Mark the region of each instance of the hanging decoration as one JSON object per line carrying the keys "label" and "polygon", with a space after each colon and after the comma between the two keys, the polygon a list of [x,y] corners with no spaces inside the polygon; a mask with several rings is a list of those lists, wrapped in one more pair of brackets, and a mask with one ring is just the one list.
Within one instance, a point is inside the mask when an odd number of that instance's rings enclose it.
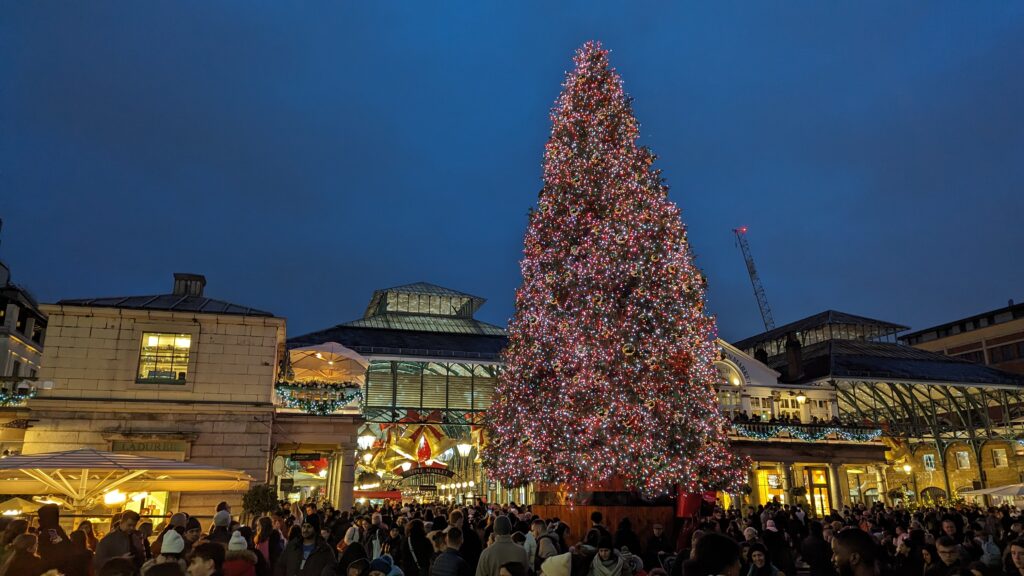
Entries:
{"label": "hanging decoration", "polygon": [[4,390],[0,390],[0,407],[11,407],[22,406],[28,400],[36,397],[37,392],[35,388],[30,388],[25,391],[16,391],[12,392]]}
{"label": "hanging decoration", "polygon": [[322,416],[330,414],[355,402],[362,399],[361,388],[355,384],[345,384],[310,382],[281,382],[275,385],[275,393],[282,404],[288,408],[298,409],[310,414]]}
{"label": "hanging decoration", "polygon": [[875,440],[883,434],[881,429],[858,430],[836,427],[822,427],[814,426],[810,427],[783,425],[758,424],[756,429],[742,424],[734,424],[734,428],[740,436],[761,440],[765,440],[778,437],[785,434],[803,441],[812,442],[819,441],[833,434],[841,440],[864,442]]}

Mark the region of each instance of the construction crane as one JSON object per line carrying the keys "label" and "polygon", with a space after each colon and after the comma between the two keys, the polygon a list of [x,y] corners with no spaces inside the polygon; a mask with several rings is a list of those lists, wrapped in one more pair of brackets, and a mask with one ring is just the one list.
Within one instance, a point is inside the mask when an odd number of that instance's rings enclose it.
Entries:
{"label": "construction crane", "polygon": [[746,236],[748,230],[746,226],[733,229],[733,230],[744,258],[755,296],[759,305],[760,311],[766,331],[776,328],[770,307],[768,303],[764,288],[758,275]]}

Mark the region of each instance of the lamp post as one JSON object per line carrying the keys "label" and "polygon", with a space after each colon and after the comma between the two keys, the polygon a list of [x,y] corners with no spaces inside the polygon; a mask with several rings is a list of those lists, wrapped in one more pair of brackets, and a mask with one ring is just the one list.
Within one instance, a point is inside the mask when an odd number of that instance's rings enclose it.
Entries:
{"label": "lamp post", "polygon": [[917,501],[918,495],[918,491],[916,477],[913,473],[913,469],[909,461],[903,465],[903,469],[904,473],[911,476],[914,493],[914,500]]}

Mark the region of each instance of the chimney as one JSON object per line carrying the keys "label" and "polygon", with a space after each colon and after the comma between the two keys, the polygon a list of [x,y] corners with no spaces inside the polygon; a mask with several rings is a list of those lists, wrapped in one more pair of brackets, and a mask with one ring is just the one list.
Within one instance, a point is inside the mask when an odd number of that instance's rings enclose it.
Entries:
{"label": "chimney", "polygon": [[174,279],[173,294],[181,296],[202,296],[206,282],[205,277],[199,274],[181,273],[174,273]]}
{"label": "chimney", "polygon": [[762,363],[767,365],[768,361],[768,355],[766,351],[763,347],[758,347],[754,353],[754,358],[758,361]]}
{"label": "chimney", "polygon": [[802,374],[802,357],[801,344],[796,338],[794,334],[790,333],[787,337],[786,343],[787,373],[787,379],[790,381],[796,381]]}

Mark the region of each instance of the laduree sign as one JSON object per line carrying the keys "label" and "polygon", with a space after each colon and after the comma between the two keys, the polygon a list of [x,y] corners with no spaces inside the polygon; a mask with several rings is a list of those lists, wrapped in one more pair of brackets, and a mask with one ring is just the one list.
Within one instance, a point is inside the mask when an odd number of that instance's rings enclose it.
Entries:
{"label": "laduree sign", "polygon": [[186,452],[188,446],[186,442],[178,441],[163,441],[159,440],[147,441],[119,440],[113,440],[111,446],[111,452],[118,452],[126,453],[135,452]]}
{"label": "laduree sign", "polygon": [[321,454],[317,453],[293,453],[288,457],[295,462],[316,461],[321,459]]}

